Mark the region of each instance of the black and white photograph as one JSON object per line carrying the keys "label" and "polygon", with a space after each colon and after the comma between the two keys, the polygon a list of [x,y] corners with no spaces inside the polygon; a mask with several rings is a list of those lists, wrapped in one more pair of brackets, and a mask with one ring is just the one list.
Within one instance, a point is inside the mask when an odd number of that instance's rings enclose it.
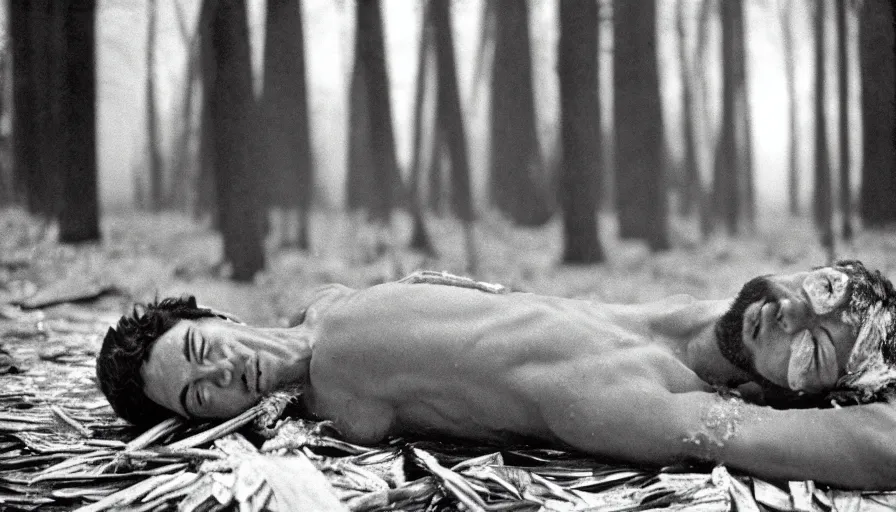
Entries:
{"label": "black and white photograph", "polygon": [[647,512],[866,512],[896,510],[896,32],[896,0],[6,0],[0,3],[0,511],[159,512]]}

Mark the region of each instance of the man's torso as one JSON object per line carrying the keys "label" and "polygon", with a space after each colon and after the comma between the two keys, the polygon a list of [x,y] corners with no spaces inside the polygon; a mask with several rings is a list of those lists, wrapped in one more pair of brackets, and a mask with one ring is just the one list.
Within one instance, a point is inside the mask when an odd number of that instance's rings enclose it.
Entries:
{"label": "man's torso", "polygon": [[360,442],[374,442],[391,433],[417,433],[447,435],[482,440],[523,436],[554,440],[542,414],[547,397],[563,396],[575,400],[580,390],[563,388],[582,375],[609,386],[634,379],[649,379],[676,393],[709,388],[677,358],[673,346],[624,321],[610,306],[579,300],[522,293],[492,294],[460,287],[390,283],[358,291],[348,289],[320,318],[311,364],[311,387],[308,397],[310,409],[321,417],[332,419],[348,438]]}

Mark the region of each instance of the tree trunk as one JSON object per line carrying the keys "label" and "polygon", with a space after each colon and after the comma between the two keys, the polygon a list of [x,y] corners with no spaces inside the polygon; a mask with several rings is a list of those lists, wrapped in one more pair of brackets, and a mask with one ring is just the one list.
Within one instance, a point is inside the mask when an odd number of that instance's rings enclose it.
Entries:
{"label": "tree trunk", "polygon": [[365,84],[365,72],[360,53],[358,35],[356,34],[355,54],[349,92],[349,135],[348,164],[346,186],[346,196],[348,209],[352,211],[367,210],[371,207],[371,188],[374,171],[373,166],[368,102]]}
{"label": "tree trunk", "polygon": [[12,57],[13,103],[12,133],[13,139],[12,153],[14,182],[17,196],[24,198],[29,210],[34,211],[31,193],[38,172],[37,163],[36,133],[39,128],[37,121],[37,91],[32,70],[42,56],[37,54],[37,48],[31,44],[32,18],[30,11],[31,7],[20,1],[9,1],[8,10]]}
{"label": "tree trunk", "polygon": [[787,91],[789,100],[788,114],[789,138],[788,179],[788,201],[790,214],[795,216],[799,214],[799,163],[798,159],[799,143],[799,131],[796,82],[796,67],[792,21],[792,2],[783,2],[781,8],[781,17],[782,43],[785,60],[785,70]]}
{"label": "tree trunk", "polygon": [[191,150],[195,134],[194,125],[194,88],[199,78],[201,51],[200,30],[190,33],[180,1],[175,1],[174,5],[177,12],[178,24],[181,38],[188,53],[181,101],[180,124],[173,127],[177,134],[170,164],[171,183],[165,193],[165,204],[183,211],[187,212],[195,202],[197,171],[195,155]]}
{"label": "tree trunk", "polygon": [[211,105],[215,93],[216,67],[215,50],[213,46],[213,26],[218,0],[203,0],[199,22],[199,59],[201,67],[202,85],[202,108],[200,118],[199,160],[195,212],[197,219],[209,214],[213,228],[220,227],[216,190],[217,173],[215,167],[215,129]]}
{"label": "tree trunk", "polygon": [[[711,0],[701,0],[698,10],[696,56],[696,62],[693,67],[696,87],[700,105],[697,110],[700,114],[699,121],[702,126],[711,126],[709,115],[710,89],[708,85],[707,56],[709,48],[708,42],[713,23],[713,16],[715,3]],[[714,179],[705,187],[701,187],[699,198],[701,236],[705,239],[711,235],[716,221],[714,209],[714,191],[715,185]]]}
{"label": "tree trunk", "polygon": [[825,108],[825,60],[824,56],[825,18],[824,0],[816,2],[814,45],[815,53],[815,113],[816,117],[815,130],[815,177],[814,200],[814,220],[819,230],[821,246],[827,250],[829,263],[832,263],[834,250],[833,246],[831,180],[831,174],[827,135],[827,118]]}
{"label": "tree trunk", "polygon": [[839,126],[840,194],[840,207],[842,218],[842,237],[849,242],[853,237],[851,218],[850,153],[849,138],[849,108],[848,91],[849,87],[848,78],[849,63],[847,59],[847,40],[848,36],[846,22],[846,2],[836,2],[836,20],[838,36],[838,60]]}
{"label": "tree trunk", "polygon": [[410,247],[431,256],[436,254],[427,231],[421,203],[420,188],[422,169],[421,157],[424,150],[423,145],[424,128],[423,123],[426,85],[427,81],[427,59],[432,43],[432,28],[429,14],[430,0],[425,0],[423,7],[422,24],[417,66],[417,79],[415,89],[415,97],[413,123],[413,134],[414,138],[409,193],[409,202],[412,221],[412,232]]}
{"label": "tree trunk", "polygon": [[865,226],[881,227],[896,221],[896,210],[892,201],[896,194],[896,107],[896,71],[894,67],[896,52],[894,37],[894,7],[892,2],[887,0],[865,0],[862,4],[860,19],[860,45],[862,100],[863,146],[863,166],[861,192],[860,213]]}
{"label": "tree trunk", "polygon": [[65,2],[34,1],[30,3],[10,1],[11,33],[13,40],[14,152],[15,182],[24,193],[29,210],[47,220],[54,218],[59,219],[59,238],[62,244],[98,240],[99,230],[96,167],[94,23],[95,5],[94,0],[70,0]]}
{"label": "tree trunk", "polygon": [[69,51],[68,18],[69,10],[75,7],[72,0],[62,2],[52,1],[44,25],[45,35],[48,39],[48,51],[45,70],[46,82],[40,85],[44,90],[45,108],[48,112],[40,139],[43,144],[40,157],[42,168],[48,184],[41,185],[47,188],[46,203],[47,216],[59,220],[66,201],[73,199],[66,197],[65,189],[68,169],[71,162],[69,153],[69,115],[72,114],[68,87],[70,58]]}
{"label": "tree trunk", "polygon": [[473,78],[471,104],[475,107],[479,107],[480,95],[484,85],[491,78],[488,70],[493,67],[495,50],[497,23],[497,2],[482,2],[482,17],[481,28],[479,33]]}
{"label": "tree trunk", "polygon": [[713,214],[717,221],[723,221],[730,235],[736,235],[739,230],[739,214],[740,194],[738,188],[738,167],[736,93],[737,86],[736,43],[736,10],[741,8],[740,0],[728,0],[721,3],[722,33],[722,112],[721,131],[717,143],[714,166],[713,195]]}
{"label": "tree trunk", "polygon": [[496,0],[496,19],[495,44],[491,96],[492,121],[491,126],[491,198],[498,208],[516,222],[525,225],[541,225],[550,218],[552,206],[548,200],[544,167],[536,132],[536,118],[533,89],[528,2],[516,0]]}
{"label": "tree trunk", "polygon": [[473,233],[473,224],[475,217],[473,206],[465,127],[463,122],[454,52],[450,4],[441,0],[436,0],[430,4],[430,12],[434,34],[438,77],[436,130],[444,136],[437,138],[443,140],[451,161],[451,203],[454,214],[458,216],[464,226],[467,257],[467,271],[473,273],[477,270],[477,258]]}
{"label": "tree trunk", "polygon": [[64,196],[59,214],[59,242],[64,243],[76,243],[100,240],[96,142],[96,83],[95,34],[96,0],[73,0],[67,3],[63,12],[66,47],[65,69],[63,77],[65,85],[63,94],[64,146],[60,149],[65,167],[62,173]]}
{"label": "tree trunk", "polygon": [[559,6],[560,39],[558,49],[558,72],[560,80],[562,159],[561,172],[560,203],[563,213],[564,237],[565,245],[563,257],[564,263],[601,263],[605,258],[598,234],[597,215],[598,195],[594,189],[600,160],[599,131],[600,113],[598,95],[598,6],[594,0],[561,0]]}
{"label": "tree trunk", "polygon": [[306,90],[303,30],[300,0],[268,0],[264,68],[263,113],[265,121],[264,150],[262,157],[270,174],[267,190],[268,205],[297,210],[299,214],[299,223],[297,245],[302,249],[308,249],[307,222],[313,185],[311,153]]}
{"label": "tree trunk", "polygon": [[148,0],[146,5],[148,18],[147,33],[147,42],[145,52],[146,65],[145,96],[147,139],[149,182],[149,206],[151,211],[160,211],[163,205],[164,173],[160,148],[160,139],[158,131],[158,123],[156,111],[155,90],[155,71],[154,54],[156,35],[156,0]]}
{"label": "tree trunk", "polygon": [[395,202],[394,193],[399,184],[397,162],[395,150],[388,75],[386,64],[381,8],[379,0],[366,0],[357,2],[357,39],[356,50],[361,52],[355,59],[360,59],[364,73],[364,84],[367,95],[373,167],[370,213],[371,219],[387,226],[391,224],[391,212]]}
{"label": "tree trunk", "polygon": [[617,0],[614,4],[614,96],[615,112],[625,114],[614,116],[616,136],[615,160],[617,192],[616,198],[621,238],[644,238],[653,250],[669,249],[665,179],[665,149],[659,85],[656,28],[656,0],[629,1]]}
{"label": "tree trunk", "polygon": [[736,93],[738,165],[738,185],[742,198],[743,211],[742,215],[751,231],[755,231],[755,199],[752,146],[752,111],[749,100],[748,81],[746,66],[748,56],[743,5],[743,0],[736,0],[739,4],[733,9],[735,34]]}
{"label": "tree trunk", "polygon": [[[7,160],[0,156],[0,208],[13,204],[17,201],[15,179],[13,173],[12,167],[6,164]],[[10,78],[7,64],[9,55],[7,46],[7,52],[0,52],[0,118],[2,118],[4,110],[9,108],[6,102],[6,93]],[[5,134],[0,133],[0,152],[4,157],[10,151],[9,142]]]}
{"label": "tree trunk", "polygon": [[472,203],[470,180],[470,172],[467,152],[466,131],[463,122],[457,78],[452,32],[450,3],[437,0],[431,3],[430,10],[435,39],[436,59],[438,72],[437,117],[438,128],[444,136],[444,141],[447,147],[451,163],[451,182],[452,186],[451,203],[453,211],[462,221],[469,222],[475,219]]}
{"label": "tree trunk", "polygon": [[224,244],[224,260],[232,265],[232,279],[249,282],[264,265],[264,257],[258,183],[263,178],[253,174],[252,170],[257,170],[253,137],[258,128],[258,115],[253,95],[247,16],[245,0],[206,0],[216,2],[212,24],[212,46],[215,68],[211,94],[208,98],[214,145],[213,157],[220,224]]}
{"label": "tree trunk", "polygon": [[60,163],[59,159],[60,109],[59,95],[63,86],[60,59],[64,50],[64,35],[60,29],[64,20],[55,12],[61,5],[51,1],[39,0],[31,3],[29,7],[29,43],[32,52],[30,85],[35,91],[33,99],[34,130],[29,134],[33,138],[34,164],[28,177],[28,203],[29,211],[48,220],[56,216],[59,210],[57,202],[60,195]]}
{"label": "tree trunk", "polygon": [[693,85],[694,67],[691,61],[687,45],[686,21],[684,0],[678,0],[676,8],[676,25],[678,34],[679,66],[680,78],[682,82],[682,121],[684,153],[682,165],[679,212],[684,215],[690,215],[697,209],[701,192],[701,186],[699,170],[697,161],[696,132],[694,113]]}

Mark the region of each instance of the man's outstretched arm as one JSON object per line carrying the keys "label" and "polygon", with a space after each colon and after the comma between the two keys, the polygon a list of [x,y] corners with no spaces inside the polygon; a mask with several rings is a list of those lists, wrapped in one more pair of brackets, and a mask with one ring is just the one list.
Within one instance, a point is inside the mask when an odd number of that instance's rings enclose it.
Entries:
{"label": "man's outstretched arm", "polygon": [[574,403],[554,401],[556,410],[545,410],[545,419],[558,437],[577,448],[597,454],[655,464],[695,458],[716,460],[734,468],[772,479],[811,480],[847,488],[885,490],[896,489],[896,406],[880,403],[837,409],[778,410],[744,403],[738,399],[728,399],[706,392],[672,393],[653,383],[629,384],[600,389],[599,398],[585,397]]}

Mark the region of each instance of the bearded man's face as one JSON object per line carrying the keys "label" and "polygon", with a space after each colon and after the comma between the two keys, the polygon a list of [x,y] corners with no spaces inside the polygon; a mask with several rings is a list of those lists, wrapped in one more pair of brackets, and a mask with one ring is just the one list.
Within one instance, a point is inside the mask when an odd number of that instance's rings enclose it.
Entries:
{"label": "bearded man's face", "polygon": [[820,393],[833,389],[845,370],[850,352],[856,341],[857,328],[843,320],[842,309],[849,296],[849,277],[835,268],[825,267],[806,272],[783,275],[759,276],[745,284],[730,308],[720,320],[717,326],[718,344],[723,353],[733,364],[759,378],[763,378],[780,387],[807,393]]}

